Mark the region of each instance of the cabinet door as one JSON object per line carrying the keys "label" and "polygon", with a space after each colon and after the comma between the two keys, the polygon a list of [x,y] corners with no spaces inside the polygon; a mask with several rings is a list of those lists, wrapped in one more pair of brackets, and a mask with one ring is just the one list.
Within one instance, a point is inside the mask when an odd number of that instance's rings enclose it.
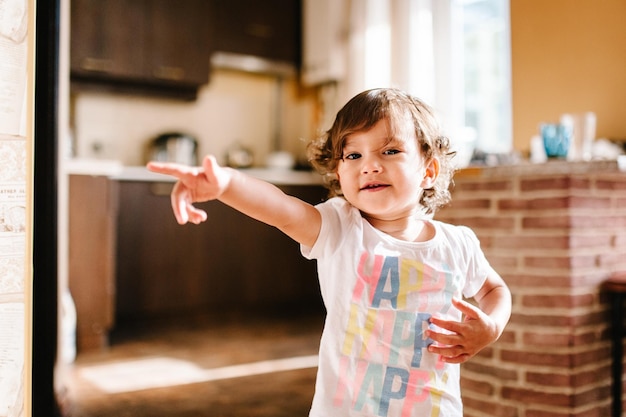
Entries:
{"label": "cabinet door", "polygon": [[181,0],[174,2],[170,0],[150,0],[150,6],[149,27],[147,31],[150,41],[150,66],[147,70],[150,77],[167,82],[180,82],[197,85],[207,83],[209,78],[209,60],[210,56],[209,41],[210,16],[209,3],[205,0]]}
{"label": "cabinet door", "polygon": [[77,347],[79,351],[105,348],[109,341],[109,331],[114,325],[115,291],[115,250],[116,234],[115,221],[117,213],[118,183],[101,176],[79,175],[70,175],[69,180],[69,257],[68,272],[69,288],[76,307],[77,317]]}
{"label": "cabinet door", "polygon": [[[116,322],[121,323],[168,316],[172,317],[221,312],[227,313],[265,309],[319,309],[321,305],[315,262],[307,260],[301,255],[299,245],[277,229],[252,219],[218,201],[199,203],[198,207],[208,213],[207,221],[200,225],[177,225],[171,210],[170,195],[173,184],[123,181],[120,185],[119,213],[117,227]],[[280,186],[283,191],[315,204],[323,200],[328,191],[322,186]]]}
{"label": "cabinet door", "polygon": [[146,50],[143,46],[145,42],[144,36],[145,32],[144,0],[71,0],[71,69],[72,75],[85,77],[131,79],[144,77],[144,64],[146,60]]}
{"label": "cabinet door", "polygon": [[300,33],[301,11],[300,0],[232,0],[228,1],[214,0],[215,16],[215,48],[220,51],[257,56],[275,60],[299,64],[300,58]]}
{"label": "cabinet door", "polygon": [[303,83],[308,86],[312,86],[340,80],[345,77],[345,68],[344,61],[346,40],[344,38],[348,30],[349,21],[346,17],[343,3],[332,0],[303,0],[303,20],[302,24],[303,30],[302,65],[301,78]]}

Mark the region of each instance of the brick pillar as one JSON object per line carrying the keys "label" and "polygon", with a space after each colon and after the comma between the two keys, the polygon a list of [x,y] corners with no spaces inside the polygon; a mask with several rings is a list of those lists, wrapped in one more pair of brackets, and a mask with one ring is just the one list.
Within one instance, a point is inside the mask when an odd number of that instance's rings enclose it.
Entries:
{"label": "brick pillar", "polygon": [[513,294],[513,313],[510,323],[499,341],[462,366],[462,388],[466,417],[606,417],[610,415],[610,344],[608,336],[608,305],[600,292],[600,283],[614,271],[626,269],[626,176],[613,169],[591,169],[587,172],[567,173],[567,165],[549,163],[532,167],[503,167],[461,171],[456,177],[452,204],[438,213],[436,218],[450,223],[467,225],[475,231],[488,258],[510,287]]}

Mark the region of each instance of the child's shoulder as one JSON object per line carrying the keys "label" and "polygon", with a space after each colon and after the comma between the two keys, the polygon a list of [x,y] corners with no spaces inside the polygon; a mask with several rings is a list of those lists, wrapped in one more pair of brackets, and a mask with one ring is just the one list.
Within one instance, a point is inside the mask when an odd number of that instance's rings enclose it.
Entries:
{"label": "child's shoulder", "polygon": [[340,196],[334,196],[316,205],[319,209],[319,207],[331,210],[338,211],[350,211],[355,209],[344,197]]}
{"label": "child's shoulder", "polygon": [[359,210],[353,206],[344,198],[340,196],[334,196],[320,203],[315,206],[322,215],[322,218],[334,218],[346,220],[347,219],[351,219],[356,220],[361,217]]}
{"label": "child's shoulder", "polygon": [[432,221],[439,233],[443,234],[443,237],[449,240],[472,241],[478,241],[477,237],[474,231],[469,227],[465,225],[458,224],[454,224],[436,220],[432,220]]}

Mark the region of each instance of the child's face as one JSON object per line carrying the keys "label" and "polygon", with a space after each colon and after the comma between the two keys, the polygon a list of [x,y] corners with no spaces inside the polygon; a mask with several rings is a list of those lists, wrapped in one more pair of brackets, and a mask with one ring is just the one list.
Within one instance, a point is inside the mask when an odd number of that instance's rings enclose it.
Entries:
{"label": "child's face", "polygon": [[397,134],[392,136],[388,119],[379,120],[370,130],[353,133],[347,137],[344,145],[342,158],[337,167],[337,174],[344,197],[354,206],[368,216],[390,220],[412,215],[423,210],[419,203],[423,188],[431,186],[437,173],[431,168],[432,162],[426,163],[419,149],[412,122],[407,118],[397,130]]}

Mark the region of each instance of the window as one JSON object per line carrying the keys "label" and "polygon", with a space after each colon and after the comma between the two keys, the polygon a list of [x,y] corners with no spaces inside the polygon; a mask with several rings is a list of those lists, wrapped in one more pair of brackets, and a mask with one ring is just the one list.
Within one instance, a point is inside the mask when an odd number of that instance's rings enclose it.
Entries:
{"label": "window", "polygon": [[348,52],[347,73],[343,97],[347,99],[363,89],[384,86],[397,86],[431,103],[439,113],[444,128],[455,146],[463,146],[463,141],[475,138],[472,146],[489,153],[508,153],[512,148],[509,12],[509,0],[351,0],[350,7],[347,48]]}
{"label": "window", "polygon": [[453,25],[462,25],[463,49],[463,91],[458,92],[460,100],[462,95],[464,114],[464,125],[475,129],[477,136],[477,148],[486,152],[501,153],[510,152],[512,145],[510,58],[509,11],[508,0],[457,0],[462,8],[461,21],[452,21]]}

